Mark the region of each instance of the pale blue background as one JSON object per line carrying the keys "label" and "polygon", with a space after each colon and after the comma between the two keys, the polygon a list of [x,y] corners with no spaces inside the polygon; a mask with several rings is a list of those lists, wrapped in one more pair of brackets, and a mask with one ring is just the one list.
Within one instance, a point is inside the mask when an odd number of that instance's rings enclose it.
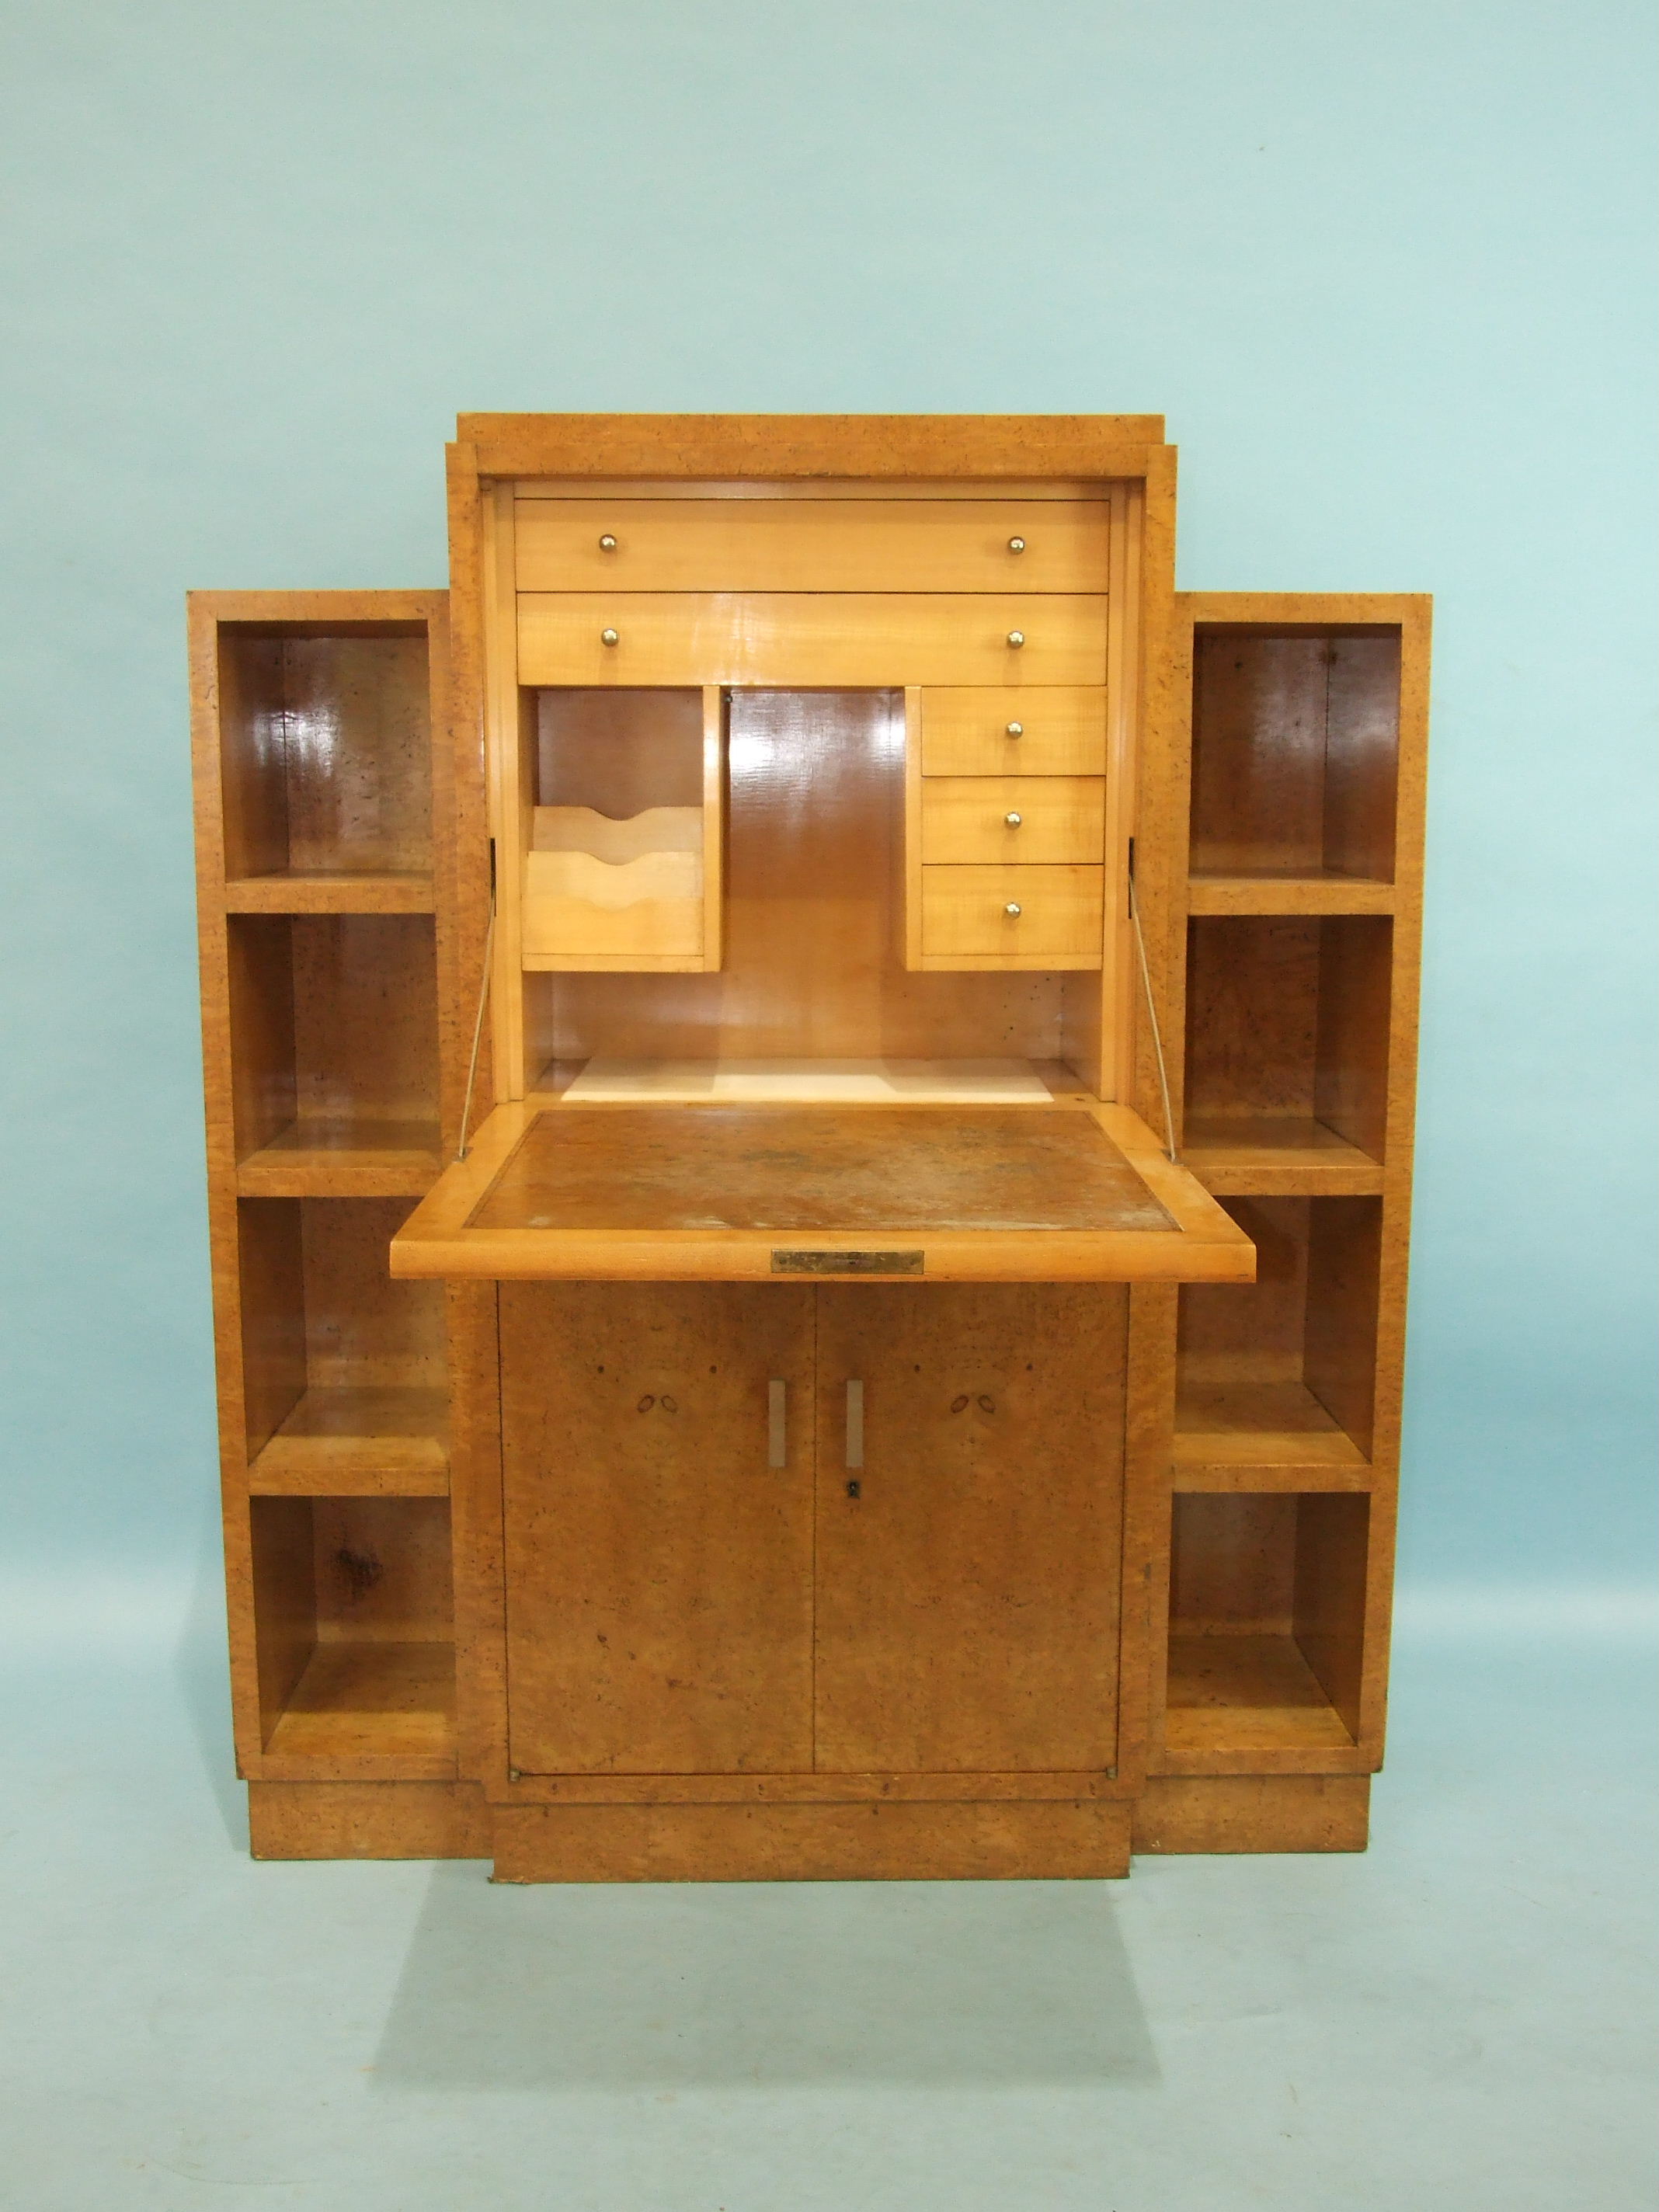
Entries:
{"label": "pale blue background", "polygon": [[6,961],[0,973],[12,1166],[4,1182],[11,1534],[23,1544],[166,1556],[197,1540],[212,1464],[181,621],[185,586],[432,585],[446,579],[441,447],[458,409],[1163,410],[1182,451],[1180,580],[1185,587],[1432,590],[1438,626],[1404,1566],[1413,1577],[1623,1578],[1647,1530],[1650,1213],[1651,315],[1648,5],[1265,0],[1231,5],[699,3],[218,5],[56,3],[11,8],[3,143],[15,197],[5,266]]}
{"label": "pale blue background", "polygon": [[[29,1810],[0,1819],[30,2093],[29,2205],[1601,2206],[1646,2203],[1601,2096],[1620,2092],[1628,1676],[1608,1656],[1650,1569],[1652,21],[1649,0],[15,0],[1,14],[5,1557],[1,1598],[25,1656],[73,1652],[101,1622],[100,1665],[134,1675],[18,1700]],[[486,2060],[455,2057],[455,1981],[489,1952],[477,1910],[416,1870],[248,1869],[210,1816],[224,1778],[181,598],[185,587],[433,585],[445,579],[441,448],[457,409],[1163,410],[1182,451],[1181,582],[1189,587],[1429,590],[1437,598],[1419,1179],[1392,1771],[1368,1860],[1322,1866],[1155,1862],[1136,1875],[1123,1936],[1152,2014],[1114,2055],[989,2045],[934,2141],[902,2100],[906,2068],[833,1991],[806,2079],[844,2077],[847,2038],[866,2051],[877,2100],[731,2118],[732,2045],[698,2041],[773,1955],[738,1912],[736,1981],[693,1981],[690,2078],[641,2056],[677,1999],[646,1976],[603,2033],[598,2075],[556,2039],[514,2094],[579,2078],[599,2104],[479,2120]],[[670,1941],[653,1905],[581,1936],[626,1963]],[[872,1942],[866,1993],[916,1976],[927,2009],[925,1927],[897,1966]],[[380,2063],[403,2101],[338,2105]],[[939,1984],[938,2035],[972,1993]]]}

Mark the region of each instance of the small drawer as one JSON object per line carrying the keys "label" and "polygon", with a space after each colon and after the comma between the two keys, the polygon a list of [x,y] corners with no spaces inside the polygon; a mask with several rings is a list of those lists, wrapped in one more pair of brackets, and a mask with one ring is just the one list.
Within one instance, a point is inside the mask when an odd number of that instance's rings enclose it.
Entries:
{"label": "small drawer", "polygon": [[1103,868],[1097,866],[1004,866],[962,865],[924,866],[921,870],[921,958],[926,966],[960,961],[973,965],[1097,969],[1102,965],[1103,928]]}
{"label": "small drawer", "polygon": [[1109,509],[1103,501],[737,498],[696,500],[520,497],[515,502],[515,572],[520,591],[771,592],[1101,592],[1108,587]]}
{"label": "small drawer", "polygon": [[921,698],[921,765],[923,775],[1104,775],[1106,769],[1106,690],[1103,686],[1054,686],[1036,694],[976,687],[927,688]]}
{"label": "small drawer", "polygon": [[921,857],[923,864],[1003,863],[1100,863],[1103,858],[1105,783],[1104,777],[956,776],[925,778],[921,785]]}
{"label": "small drawer", "polygon": [[1036,689],[1104,678],[1107,623],[1105,597],[1052,594],[1029,598],[939,592],[679,593],[615,591],[611,592],[521,592],[518,599],[518,682],[525,686],[675,686],[709,684],[777,688],[882,688],[959,683]]}

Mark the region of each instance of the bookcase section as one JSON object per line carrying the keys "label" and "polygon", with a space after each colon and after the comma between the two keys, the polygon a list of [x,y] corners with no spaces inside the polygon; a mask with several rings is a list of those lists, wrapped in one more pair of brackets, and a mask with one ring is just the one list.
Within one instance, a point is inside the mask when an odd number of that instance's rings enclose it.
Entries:
{"label": "bookcase section", "polygon": [[425,624],[351,624],[332,630],[304,622],[225,623],[218,631],[217,667],[227,877],[233,882],[270,877],[405,877],[424,881],[429,904],[433,859],[428,653]]}
{"label": "bookcase section", "polygon": [[1362,1725],[1370,1500],[1361,1494],[1181,1493],[1173,1500],[1164,1747],[1176,1769],[1184,1758],[1218,1771],[1247,1771],[1268,1753],[1277,1764],[1312,1754],[1355,1752]]}
{"label": "bookcase section", "polygon": [[256,1497],[251,1504],[252,1588],[264,1771],[278,1777],[309,1773],[319,1779],[383,1774],[389,1778],[442,1778],[454,1772],[454,1650],[448,1506],[431,1498]]}
{"label": "bookcase section", "polygon": [[1189,866],[1194,878],[1358,878],[1389,884],[1394,879],[1401,645],[1398,631],[1305,625],[1279,632],[1261,625],[1198,625],[1194,639],[1194,708]]}

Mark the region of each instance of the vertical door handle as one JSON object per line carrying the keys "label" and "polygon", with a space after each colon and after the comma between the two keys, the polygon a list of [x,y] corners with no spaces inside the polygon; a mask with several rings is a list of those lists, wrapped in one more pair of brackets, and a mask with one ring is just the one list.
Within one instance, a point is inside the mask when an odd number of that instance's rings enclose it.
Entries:
{"label": "vertical door handle", "polygon": [[862,1469],[865,1463],[864,1440],[864,1384],[860,1379],[848,1382],[846,1388],[845,1463],[848,1469]]}
{"label": "vertical door handle", "polygon": [[781,1469],[787,1466],[786,1386],[785,1380],[774,1378],[768,1383],[768,1465],[769,1468]]}

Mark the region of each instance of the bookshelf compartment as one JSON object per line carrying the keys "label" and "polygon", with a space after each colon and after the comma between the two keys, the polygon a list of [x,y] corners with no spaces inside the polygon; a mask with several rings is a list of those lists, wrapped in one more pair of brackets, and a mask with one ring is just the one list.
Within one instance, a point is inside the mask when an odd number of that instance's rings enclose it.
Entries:
{"label": "bookshelf compartment", "polygon": [[1374,1437],[1382,1206],[1372,1198],[1263,1198],[1224,1200],[1225,1208],[1257,1247],[1257,1279],[1249,1285],[1188,1285],[1180,1292],[1174,1446],[1176,1480],[1210,1488],[1231,1472],[1247,1482],[1251,1468],[1297,1470],[1309,1487],[1367,1480]]}
{"label": "bookshelf compartment", "polygon": [[235,915],[227,918],[234,1135],[243,1194],[421,1194],[438,1170],[438,1035],[434,922],[425,915]]}
{"label": "bookshelf compartment", "polygon": [[1354,1193],[1381,1188],[1388,1107],[1392,922],[1380,916],[1325,916],[1194,918],[1188,925],[1186,1067],[1186,1152],[1194,1172],[1218,1191],[1331,1190]]}
{"label": "bookshelf compartment", "polygon": [[1193,759],[1189,866],[1194,878],[1393,882],[1400,722],[1401,639],[1397,627],[1296,626],[1280,631],[1257,626],[1200,623],[1194,637]]}
{"label": "bookshelf compartment", "polygon": [[354,623],[335,629],[302,623],[221,623],[218,646],[219,722],[227,878],[248,897],[281,897],[281,884],[251,884],[264,878],[290,878],[325,896],[334,878],[393,878],[389,887],[371,880],[363,892],[431,902],[432,842],[431,718],[428,640],[425,623]]}
{"label": "bookshelf compartment", "polygon": [[251,1503],[253,1613],[261,1735],[267,1770],[335,1776],[354,1771],[438,1779],[453,1773],[455,1742],[454,1651],[449,1518],[447,1501],[422,1498],[338,1498],[256,1497]]}
{"label": "bookshelf compartment", "polygon": [[535,695],[533,804],[529,811],[521,915],[523,965],[531,970],[702,971],[720,967],[723,793],[721,729],[724,711],[718,691],[682,690],[544,690]]}
{"label": "bookshelf compartment", "polygon": [[1164,1740],[1171,1760],[1285,1759],[1354,1751],[1360,1735],[1370,1501],[1362,1494],[1182,1493],[1172,1500],[1169,1631]]}
{"label": "bookshelf compartment", "polygon": [[238,1204],[244,1432],[250,1487],[256,1494],[444,1495],[448,1486],[446,1342],[441,1285],[392,1279],[388,1271],[389,1242],[410,1210],[408,1200],[243,1199]]}

